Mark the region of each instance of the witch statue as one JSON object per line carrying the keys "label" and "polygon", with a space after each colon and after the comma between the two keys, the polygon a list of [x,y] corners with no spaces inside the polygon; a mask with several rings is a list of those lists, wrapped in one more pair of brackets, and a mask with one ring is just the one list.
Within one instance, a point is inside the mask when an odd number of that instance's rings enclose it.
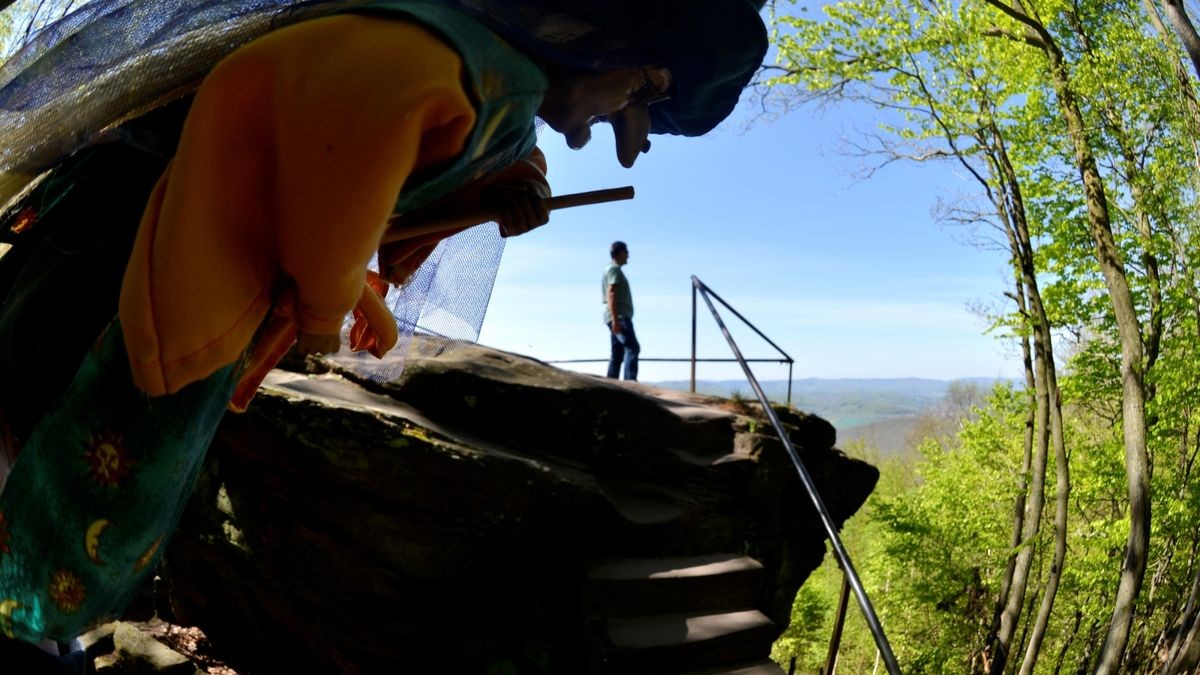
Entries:
{"label": "witch statue", "polygon": [[[546,164],[535,144],[538,118],[577,149],[589,141],[591,124],[607,122],[615,132],[617,161],[628,168],[649,148],[649,134],[705,135],[729,114],[765,55],[767,37],[756,0],[98,0],[72,4],[66,15],[25,36],[0,71],[0,338],[0,518],[0,672],[82,672],[83,653],[63,648],[92,625],[118,615],[163,553],[224,411],[244,409],[265,373],[290,349],[303,353],[364,352],[393,364],[401,359],[426,299],[438,298],[478,331],[502,241],[548,222]],[[406,222],[480,211],[494,214],[495,224],[471,229],[406,230]]]}

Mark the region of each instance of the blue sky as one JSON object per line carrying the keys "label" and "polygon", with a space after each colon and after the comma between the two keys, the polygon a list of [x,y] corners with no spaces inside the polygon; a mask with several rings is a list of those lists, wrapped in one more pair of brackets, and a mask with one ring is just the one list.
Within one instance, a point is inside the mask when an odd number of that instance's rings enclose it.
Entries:
{"label": "blue sky", "polygon": [[[630,184],[638,191],[634,201],[557,211],[547,226],[508,241],[480,343],[546,360],[607,357],[609,346],[601,315],[600,279],[613,239],[628,241],[631,254],[626,271],[635,299],[635,324],[644,357],[686,357],[690,350],[690,275],[695,274],[752,321],[796,360],[794,377],[799,378],[1017,376],[1021,371],[1011,347],[984,332],[985,322],[968,309],[970,302],[999,306],[1007,283],[1003,254],[962,243],[969,233],[938,225],[930,212],[937,198],[953,199],[973,186],[950,165],[893,164],[864,182],[853,177],[863,160],[840,154],[843,138],[876,124],[872,108],[836,107],[817,117],[805,109],[771,121],[756,120],[757,109],[745,102],[722,126],[702,138],[653,137],[653,148],[628,171],[617,164],[606,125],[597,125],[592,143],[580,151],[568,150],[554,131],[544,129],[540,144],[549,159],[551,185],[558,194]],[[730,356],[715,325],[706,312],[699,319],[700,356]],[[642,364],[643,381],[687,378],[687,364]],[[772,357],[771,348],[726,317],[746,356]],[[700,379],[733,379],[742,375],[735,365],[702,364]],[[754,369],[760,379],[785,379],[785,367],[763,364]],[[587,372],[601,372],[602,364],[571,366]]]}

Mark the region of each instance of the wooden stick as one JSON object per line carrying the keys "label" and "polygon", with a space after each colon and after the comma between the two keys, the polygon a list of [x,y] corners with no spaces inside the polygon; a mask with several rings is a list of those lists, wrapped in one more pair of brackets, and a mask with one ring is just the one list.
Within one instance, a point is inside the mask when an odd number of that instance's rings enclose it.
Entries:
{"label": "wooden stick", "polygon": [[[442,231],[467,227],[495,220],[500,214],[490,210],[480,210],[439,218],[409,222],[405,216],[395,216],[390,221],[390,226],[383,236],[381,243],[389,243]],[[631,185],[622,187],[563,195],[549,198],[544,201],[547,209],[552,211],[558,209],[630,199],[634,198],[634,189]]]}

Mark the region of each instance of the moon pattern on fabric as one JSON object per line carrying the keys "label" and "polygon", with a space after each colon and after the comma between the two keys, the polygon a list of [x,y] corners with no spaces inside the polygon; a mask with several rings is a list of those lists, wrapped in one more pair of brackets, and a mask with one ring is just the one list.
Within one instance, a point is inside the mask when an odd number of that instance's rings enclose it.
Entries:
{"label": "moon pattern on fabric", "polygon": [[0,601],[0,629],[9,640],[15,638],[12,628],[12,612],[16,609],[23,607],[21,603],[12,598]]}
{"label": "moon pattern on fabric", "polygon": [[84,542],[85,552],[89,560],[96,565],[106,565],[99,555],[100,538],[111,522],[106,519],[98,519],[87,528]]}
{"label": "moon pattern on fabric", "polygon": [[136,562],[134,569],[136,571],[140,571],[147,566],[154,557],[158,550],[164,538],[160,536],[159,538],[155,540]]}

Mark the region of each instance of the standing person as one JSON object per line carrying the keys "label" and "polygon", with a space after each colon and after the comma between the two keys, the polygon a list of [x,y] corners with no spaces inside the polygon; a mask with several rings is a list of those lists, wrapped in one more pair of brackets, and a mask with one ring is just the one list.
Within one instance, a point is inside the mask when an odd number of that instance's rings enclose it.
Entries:
{"label": "standing person", "polygon": [[604,273],[602,283],[602,295],[605,308],[604,313],[605,324],[610,328],[611,354],[607,376],[616,380],[623,363],[625,380],[637,381],[639,347],[632,321],[634,309],[630,285],[621,268],[628,262],[629,254],[627,245],[622,241],[614,241],[610,248],[611,263]]}
{"label": "standing person", "polygon": [[[0,441],[17,458],[0,495],[0,632],[27,643],[69,639],[104,617],[118,614],[159,557],[179,517],[226,405],[244,406],[267,369],[292,345],[306,353],[337,351],[343,316],[359,305],[378,306],[365,266],[378,249],[382,276],[403,283],[444,232],[379,246],[392,214],[443,215],[489,206],[506,236],[520,234],[546,222],[544,162],[535,147],[535,114],[578,149],[589,141],[591,125],[603,120],[614,126],[617,159],[626,168],[649,149],[648,133],[703,135],[728,115],[765,53],[766,32],[752,0],[666,0],[648,5],[636,0],[374,0],[333,4],[350,11],[278,27],[219,60],[192,97],[112,127],[80,128],[70,137],[108,141],[76,148],[53,164],[22,167],[51,172],[0,224],[15,246],[0,259]],[[397,334],[391,316],[374,311],[371,328],[380,353]],[[44,73],[56,59],[80,52],[87,40],[73,35],[61,54],[42,54],[35,65]],[[168,3],[128,0],[149,16]],[[0,638],[0,673],[15,663]],[[96,13],[100,21],[129,13]],[[206,11],[221,2],[195,4]]]}

